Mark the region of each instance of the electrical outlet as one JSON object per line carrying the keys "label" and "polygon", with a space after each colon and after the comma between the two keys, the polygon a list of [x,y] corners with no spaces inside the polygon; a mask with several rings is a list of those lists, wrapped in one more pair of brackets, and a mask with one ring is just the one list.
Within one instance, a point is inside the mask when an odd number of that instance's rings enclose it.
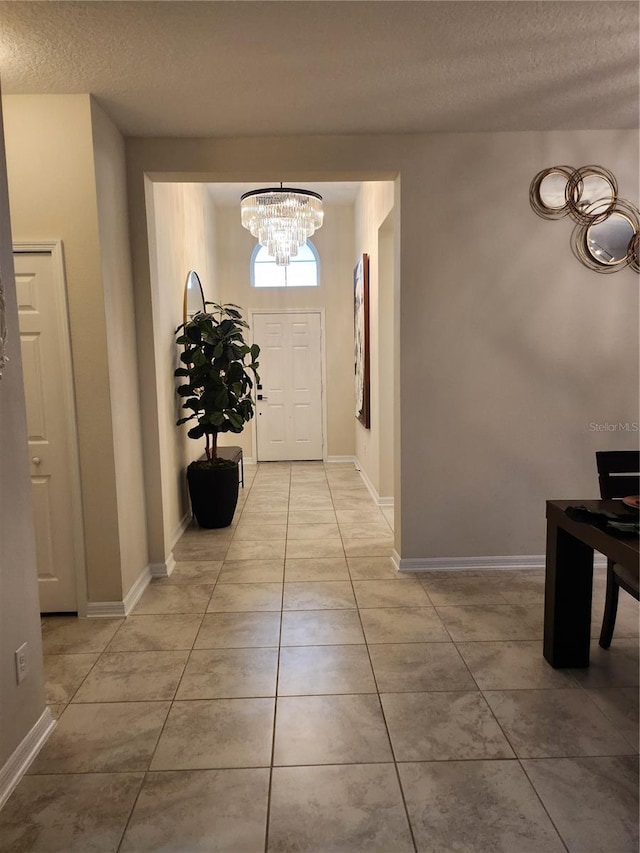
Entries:
{"label": "electrical outlet", "polygon": [[27,644],[25,641],[15,652],[16,680],[19,685],[23,681],[27,674]]}

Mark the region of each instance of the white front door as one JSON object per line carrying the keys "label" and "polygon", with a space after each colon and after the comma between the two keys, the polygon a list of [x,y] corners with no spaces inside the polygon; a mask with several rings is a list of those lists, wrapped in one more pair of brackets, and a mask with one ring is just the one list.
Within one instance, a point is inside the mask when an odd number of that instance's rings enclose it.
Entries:
{"label": "white front door", "polygon": [[40,604],[42,612],[78,611],[77,574],[78,569],[77,492],[74,488],[77,460],[74,442],[73,403],[70,397],[71,368],[64,282],[55,273],[52,252],[18,252],[14,254],[27,419],[28,444],[36,541]]}
{"label": "white front door", "polygon": [[314,313],[253,314],[253,339],[261,348],[259,359],[260,365],[261,388],[256,391],[257,461],[304,460],[319,460],[323,458],[322,399],[321,315]]}

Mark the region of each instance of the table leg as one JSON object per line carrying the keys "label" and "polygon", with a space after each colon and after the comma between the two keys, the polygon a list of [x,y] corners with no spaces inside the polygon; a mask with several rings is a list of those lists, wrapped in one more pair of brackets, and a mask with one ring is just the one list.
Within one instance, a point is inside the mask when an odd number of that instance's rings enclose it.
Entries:
{"label": "table leg", "polygon": [[554,667],[585,667],[589,665],[591,607],[593,574],[593,549],[548,520],[547,527],[547,553],[545,589],[544,636],[544,657]]}

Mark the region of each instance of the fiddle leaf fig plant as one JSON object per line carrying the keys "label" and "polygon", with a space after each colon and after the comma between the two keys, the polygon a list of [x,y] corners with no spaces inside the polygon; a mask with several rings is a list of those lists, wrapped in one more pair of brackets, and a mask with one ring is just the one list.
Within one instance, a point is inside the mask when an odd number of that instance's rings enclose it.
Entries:
{"label": "fiddle leaf fig plant", "polygon": [[217,442],[218,434],[228,432],[239,433],[254,414],[252,393],[254,382],[259,383],[258,366],[259,347],[255,344],[249,346],[244,339],[244,332],[250,328],[243,319],[239,305],[207,303],[211,310],[197,313],[176,329],[176,343],[185,346],[180,358],[182,365],[173,374],[187,381],[177,387],[177,393],[184,401],[181,407],[191,413],[177,421],[177,425],[197,421],[188,432],[190,439],[206,438],[206,463],[211,466],[218,463]]}

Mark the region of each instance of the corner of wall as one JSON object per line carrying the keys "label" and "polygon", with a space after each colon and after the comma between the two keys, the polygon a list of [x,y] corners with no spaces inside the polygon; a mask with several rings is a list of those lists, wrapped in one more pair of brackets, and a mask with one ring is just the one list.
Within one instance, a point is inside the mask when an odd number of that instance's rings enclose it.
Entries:
{"label": "corner of wall", "polygon": [[[0,391],[0,497],[0,587],[0,650],[0,765],[0,774],[6,784],[11,784],[11,773],[20,772],[17,765],[5,770],[18,749],[45,711],[44,683],[34,530],[31,503],[31,489],[26,454],[27,432],[16,292],[14,275],[7,175],[2,117],[0,109],[0,286],[4,291],[8,363],[1,368]],[[26,642],[29,650],[29,672],[20,685],[16,683],[14,651]]]}

